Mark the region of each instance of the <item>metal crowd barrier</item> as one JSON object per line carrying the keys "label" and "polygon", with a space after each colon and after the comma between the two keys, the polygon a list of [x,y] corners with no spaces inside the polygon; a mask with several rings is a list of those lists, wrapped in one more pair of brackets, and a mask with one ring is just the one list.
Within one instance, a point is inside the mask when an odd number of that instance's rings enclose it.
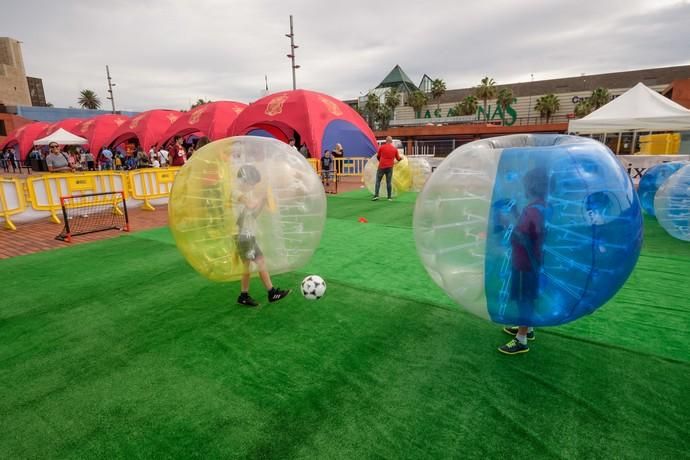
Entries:
{"label": "metal crowd barrier", "polygon": [[15,179],[0,178],[0,214],[4,219],[6,228],[10,230],[16,230],[16,227],[10,217],[11,215],[18,214],[26,210],[26,204],[24,194],[24,190],[22,181]]}
{"label": "metal crowd barrier", "polygon": [[[349,157],[347,158],[334,158],[334,165],[338,176],[360,176],[363,174],[364,168],[369,158],[363,157]],[[321,162],[319,159],[309,158],[308,161],[317,173],[320,173],[321,169]]]}
{"label": "metal crowd barrier", "polygon": [[[88,193],[99,193],[123,191],[125,197],[143,201],[142,210],[155,210],[149,200],[167,197],[171,191],[175,177],[180,168],[175,166],[168,168],[151,168],[128,171],[95,171],[71,173],[52,173],[37,175],[23,179],[0,178],[0,218],[4,219],[6,229],[17,230],[10,217],[26,211],[29,203],[34,210],[49,212],[51,221],[57,224],[62,224],[58,216],[61,212],[60,198],[66,196],[76,196]],[[339,176],[361,176],[368,158],[360,157],[335,158],[335,166]],[[321,169],[321,162],[315,158],[307,160],[318,174]]]}
{"label": "metal crowd barrier", "polygon": [[61,223],[57,213],[61,211],[60,199],[62,196],[77,195],[84,193],[97,193],[123,191],[127,195],[127,178],[125,173],[114,171],[97,171],[93,172],[73,173],[53,173],[36,177],[27,178],[26,183],[29,199],[33,208],[39,211],[47,211],[51,213],[50,220],[57,224]]}
{"label": "metal crowd barrier", "polygon": [[149,200],[159,198],[163,198],[168,196],[172,188],[175,177],[181,167],[171,167],[162,169],[158,168],[142,169],[133,170],[129,172],[129,178],[131,197],[135,199],[145,201],[141,209],[152,211],[156,209],[150,204]]}

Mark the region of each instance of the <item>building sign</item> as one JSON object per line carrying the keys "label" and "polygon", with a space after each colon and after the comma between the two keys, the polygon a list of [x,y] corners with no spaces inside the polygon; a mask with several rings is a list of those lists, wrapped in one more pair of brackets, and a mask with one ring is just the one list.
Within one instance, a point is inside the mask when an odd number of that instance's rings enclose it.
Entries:
{"label": "building sign", "polygon": [[[487,105],[486,112],[483,106],[479,106],[475,114],[475,120],[480,121],[488,121],[501,120],[505,126],[510,126],[514,124],[517,118],[517,111],[510,105],[518,100],[513,98],[513,102],[506,106],[505,110],[499,106],[496,106],[493,110],[491,105]],[[457,117],[458,113],[451,107],[444,116],[440,108],[433,111],[433,117],[430,110],[426,110],[423,118],[429,119],[434,118]]]}
{"label": "building sign", "polygon": [[[586,101],[590,99],[590,95],[585,97],[574,95],[571,100],[573,104],[577,104],[581,101]],[[609,100],[609,102],[614,99],[618,97],[620,95],[610,95]]]}

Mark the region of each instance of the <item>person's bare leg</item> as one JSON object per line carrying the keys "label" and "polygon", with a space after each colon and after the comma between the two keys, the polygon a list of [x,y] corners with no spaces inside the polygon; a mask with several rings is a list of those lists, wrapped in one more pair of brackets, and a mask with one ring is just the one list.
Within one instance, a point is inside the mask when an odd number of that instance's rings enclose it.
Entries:
{"label": "person's bare leg", "polygon": [[270,275],[266,269],[264,257],[260,257],[255,260],[258,270],[259,275],[262,282],[267,290],[271,290],[273,287]]}
{"label": "person's bare leg", "polygon": [[251,274],[249,269],[250,265],[250,261],[246,261],[245,263],[244,261],[244,271],[241,280],[241,292],[248,292],[249,288]]}

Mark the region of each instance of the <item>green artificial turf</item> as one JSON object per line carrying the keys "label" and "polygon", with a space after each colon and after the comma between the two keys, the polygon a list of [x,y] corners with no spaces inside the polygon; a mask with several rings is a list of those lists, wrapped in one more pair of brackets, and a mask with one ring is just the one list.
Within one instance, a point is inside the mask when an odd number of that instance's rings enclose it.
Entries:
{"label": "green artificial turf", "polygon": [[[215,284],[194,273],[178,252],[167,229],[136,233],[109,240],[0,261],[3,278],[3,300],[0,316],[0,458],[477,458],[687,458],[690,451],[690,312],[689,299],[690,244],[671,239],[652,219],[645,220],[646,239],[641,258],[629,281],[613,300],[593,315],[561,327],[538,330],[529,354],[511,357],[499,354],[495,348],[509,339],[498,327],[463,312],[430,280],[416,255],[411,225],[415,194],[404,195],[392,202],[371,202],[365,190],[329,197],[328,219],[321,244],[309,265],[298,272],[273,277],[277,285],[295,288],[306,274],[317,273],[328,281],[326,297],[313,303],[295,293],[279,303],[248,310],[234,304],[239,283]],[[254,279],[251,291],[259,298],[261,287]]]}

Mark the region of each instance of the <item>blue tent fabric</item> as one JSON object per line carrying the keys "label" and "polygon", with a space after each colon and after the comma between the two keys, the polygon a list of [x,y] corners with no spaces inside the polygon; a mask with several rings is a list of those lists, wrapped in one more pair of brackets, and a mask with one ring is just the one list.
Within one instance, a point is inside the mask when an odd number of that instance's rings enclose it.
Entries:
{"label": "blue tent fabric", "polygon": [[327,149],[333,151],[337,142],[343,146],[344,152],[346,157],[370,157],[377,151],[377,147],[371,143],[370,139],[358,128],[350,122],[343,120],[334,120],[326,126],[322,140],[322,144],[324,151]]}
{"label": "blue tent fabric", "polygon": [[254,129],[247,133],[247,135],[252,136],[264,137],[271,138],[275,138],[272,134],[262,129]]}

